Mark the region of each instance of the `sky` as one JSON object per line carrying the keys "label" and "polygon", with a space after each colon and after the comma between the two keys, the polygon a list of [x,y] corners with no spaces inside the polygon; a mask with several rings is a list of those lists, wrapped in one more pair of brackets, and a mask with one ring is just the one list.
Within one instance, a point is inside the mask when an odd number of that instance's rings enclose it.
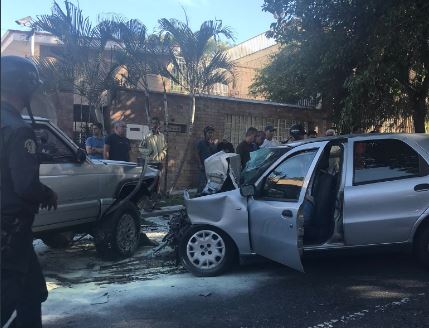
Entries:
{"label": "sky", "polygon": [[[157,21],[161,18],[175,18],[185,21],[184,11],[185,10],[193,30],[197,30],[203,21],[213,19],[221,19],[224,25],[230,26],[234,32],[235,39],[233,43],[237,44],[268,30],[270,25],[274,20],[272,15],[261,10],[263,0],[78,0],[72,0],[72,2],[79,5],[85,16],[89,16],[92,22],[96,23],[100,14],[107,16],[113,13],[121,15],[129,19],[136,18],[142,21],[151,32],[157,27]],[[16,24],[15,20],[28,16],[36,17],[37,15],[50,14],[53,0],[1,0],[1,36],[5,33],[7,29],[26,29]],[[59,4],[64,8],[64,0],[58,0]]]}

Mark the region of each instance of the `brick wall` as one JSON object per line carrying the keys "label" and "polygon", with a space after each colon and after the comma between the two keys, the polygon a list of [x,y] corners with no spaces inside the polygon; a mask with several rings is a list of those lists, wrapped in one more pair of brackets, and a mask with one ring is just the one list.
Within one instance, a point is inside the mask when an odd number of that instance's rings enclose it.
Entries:
{"label": "brick wall", "polygon": [[[188,188],[197,186],[199,169],[198,159],[195,147],[198,140],[203,137],[202,129],[209,124],[216,129],[216,137],[221,140],[224,136],[227,115],[237,115],[253,117],[305,122],[313,127],[317,126],[320,132],[326,130],[326,123],[325,114],[321,111],[259,101],[249,101],[231,98],[202,96],[196,98],[196,110],[194,130],[191,141],[192,147],[186,158],[183,170],[178,182],[177,188]],[[110,109],[111,119],[122,119],[127,123],[141,124],[148,125],[144,109],[144,93],[137,91],[121,91],[119,97]],[[167,94],[169,117],[169,122],[173,124],[185,124],[189,126],[191,98],[185,95],[177,94]],[[170,184],[182,158],[187,139],[187,133],[169,132],[169,144],[168,183]],[[163,98],[163,93],[150,93],[150,115],[159,117],[162,122],[164,121]],[[135,151],[133,158],[137,158],[137,142],[134,142],[133,150]],[[242,127],[243,131],[249,127],[244,123]]]}
{"label": "brick wall", "polygon": [[73,135],[73,93],[62,93],[57,93],[46,95],[39,93],[35,94],[32,101],[32,110],[34,115],[37,116],[48,118],[69,136],[72,137]]}

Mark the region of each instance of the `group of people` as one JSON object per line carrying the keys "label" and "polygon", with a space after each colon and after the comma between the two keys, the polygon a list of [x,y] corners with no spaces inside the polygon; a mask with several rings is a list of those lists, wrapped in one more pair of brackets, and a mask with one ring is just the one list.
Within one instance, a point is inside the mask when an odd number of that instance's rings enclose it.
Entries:
{"label": "group of people", "polygon": [[[87,138],[85,145],[88,156],[92,159],[105,159],[121,161],[130,161],[130,157],[131,145],[130,141],[126,136],[126,124],[122,121],[117,121],[113,123],[113,133],[104,138],[103,133],[103,126],[99,123],[93,123],[92,128],[93,135]],[[139,149],[142,156],[152,161],[160,163],[166,158],[167,146],[166,139],[163,133],[160,132],[160,120],[155,116],[151,121],[151,131],[142,141]]]}
{"label": "group of people", "polygon": [[93,135],[86,140],[86,149],[88,156],[92,159],[105,159],[121,161],[129,161],[131,148],[130,140],[126,136],[126,124],[120,120],[113,123],[113,133],[104,138],[103,133],[103,126],[99,123],[94,123],[92,126]]}
{"label": "group of people", "polygon": [[[121,161],[129,161],[131,148],[130,141],[126,136],[126,124],[120,120],[113,123],[113,133],[104,138],[103,133],[103,126],[99,123],[94,123],[92,127],[93,135],[86,140],[86,149],[88,156],[92,159],[105,159]],[[163,133],[160,132],[160,120],[155,116],[151,121],[151,132],[142,139],[139,149],[142,156],[156,162],[161,162],[166,158],[167,146],[166,139]]]}
{"label": "group of people", "polygon": [[[203,131],[205,137],[197,143],[197,151],[199,159],[200,171],[200,177],[199,181],[198,192],[202,191],[207,183],[204,162],[207,158],[220,151],[224,151],[227,153],[233,153],[235,152],[240,155],[241,167],[244,168],[246,164],[250,159],[250,153],[262,148],[274,147],[282,144],[282,143],[274,139],[275,133],[278,130],[273,126],[268,124],[262,132],[253,127],[248,128],[244,138],[234,151],[234,146],[228,140],[223,140],[220,142],[214,137],[215,129],[210,126],[205,127]],[[290,129],[290,137],[287,142],[304,139],[306,134],[305,130],[301,124],[295,124]]]}

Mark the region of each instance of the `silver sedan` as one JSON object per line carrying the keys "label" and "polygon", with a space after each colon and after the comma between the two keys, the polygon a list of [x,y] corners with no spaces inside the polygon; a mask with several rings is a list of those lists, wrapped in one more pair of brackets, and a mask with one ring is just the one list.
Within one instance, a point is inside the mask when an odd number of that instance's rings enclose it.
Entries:
{"label": "silver sedan", "polygon": [[320,139],[310,139],[275,148],[263,149],[254,152],[241,177],[241,188],[233,190],[192,199],[186,196],[186,213],[182,216],[181,231],[178,240],[179,254],[185,266],[196,276],[213,276],[221,274],[242,256],[257,254],[303,272],[301,256],[306,251],[363,248],[378,246],[412,246],[416,256],[423,265],[429,268],[429,136],[422,134],[370,134],[344,136]]}

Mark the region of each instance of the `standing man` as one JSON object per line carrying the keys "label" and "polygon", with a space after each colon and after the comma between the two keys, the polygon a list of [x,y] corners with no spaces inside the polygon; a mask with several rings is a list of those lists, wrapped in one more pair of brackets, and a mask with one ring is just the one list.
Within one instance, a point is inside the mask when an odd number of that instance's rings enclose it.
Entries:
{"label": "standing man", "polygon": [[254,151],[253,145],[255,142],[257,132],[257,128],[251,127],[247,130],[245,137],[245,139],[237,146],[236,153],[240,155],[241,163],[241,167],[243,170],[246,165],[246,164],[250,159],[250,152]]}
{"label": "standing man", "polygon": [[257,150],[261,148],[266,139],[266,133],[263,131],[258,131],[256,135],[255,142],[255,143],[257,147],[256,151]]}
{"label": "standing man", "polygon": [[203,131],[204,135],[204,139],[201,139],[197,144],[197,150],[200,162],[200,176],[198,189],[198,193],[201,193],[207,183],[205,168],[204,163],[205,159],[216,153],[217,144],[217,140],[214,139],[214,128],[210,126],[206,126]]}
{"label": "standing man", "polygon": [[41,327],[41,303],[47,299],[48,293],[46,287],[46,283],[33,247],[32,224],[40,206],[49,210],[57,207],[57,195],[49,188],[41,183],[39,179],[39,169],[38,148],[34,131],[22,118],[20,113],[26,108],[31,113],[30,102],[33,94],[40,84],[38,71],[32,62],[24,58],[15,56],[1,56],[1,137],[0,144],[1,186],[2,190],[1,195],[1,327],[6,324],[15,310],[16,316],[14,324],[18,327]]}
{"label": "standing man", "polygon": [[126,136],[126,124],[122,121],[117,121],[113,123],[114,127],[114,133],[110,134],[105,140],[104,149],[104,159],[119,161],[124,161],[129,162],[130,158],[130,152],[131,148],[129,139]]}
{"label": "standing man", "polygon": [[265,135],[266,137],[263,144],[259,147],[263,148],[274,147],[280,145],[276,140],[273,140],[274,135],[276,130],[272,125],[269,125],[265,127]]}
{"label": "standing man", "polygon": [[167,145],[166,140],[164,134],[160,132],[160,121],[157,117],[153,117],[151,121],[152,128],[152,132],[147,135],[140,145],[140,151],[144,157],[155,163],[160,164],[165,160],[167,152]]}
{"label": "standing man", "polygon": [[[151,119],[152,131],[141,141],[139,149],[141,154],[145,158],[160,171],[160,176],[163,177],[163,162],[166,158],[167,152],[167,145],[166,140],[164,134],[160,132],[160,122],[159,118],[155,117]],[[161,183],[158,183],[158,189],[152,204],[151,205],[153,209],[160,209],[158,204],[160,191]],[[147,207],[146,210],[150,210]]]}
{"label": "standing man", "polygon": [[288,143],[289,142],[297,141],[305,139],[305,136],[306,132],[302,124],[296,124],[292,126],[291,127],[289,132],[290,134],[290,138],[288,139]]}
{"label": "standing man", "polygon": [[97,122],[92,125],[93,136],[86,139],[86,150],[88,154],[91,159],[103,159],[104,147],[104,138],[102,134],[102,128],[103,130],[102,124]]}

